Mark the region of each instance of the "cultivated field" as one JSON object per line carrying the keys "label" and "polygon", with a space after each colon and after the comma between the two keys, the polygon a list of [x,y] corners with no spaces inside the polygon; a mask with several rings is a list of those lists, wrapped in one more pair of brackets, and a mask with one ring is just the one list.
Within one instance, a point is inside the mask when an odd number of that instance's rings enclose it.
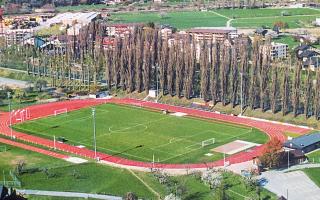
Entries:
{"label": "cultivated field", "polygon": [[142,23],[153,22],[157,24],[168,24],[173,26],[179,29],[185,29],[195,27],[208,27],[221,26],[225,26],[227,19],[223,17],[219,16],[214,13],[210,12],[189,11],[187,12],[169,12],[161,17],[159,12],[139,13],[116,13],[112,14],[112,19],[114,23],[119,23],[123,22],[125,23],[140,22]]}
{"label": "cultivated field", "polygon": [[[179,29],[185,29],[195,27],[204,27],[225,26],[228,20],[232,20],[231,25],[235,27],[244,28],[255,28],[263,26],[272,27],[274,22],[279,21],[287,22],[290,28],[309,27],[314,20],[318,17],[320,17],[320,11],[318,10],[306,8],[297,8],[293,9],[224,9],[210,10],[206,12],[194,11],[177,12],[177,11],[160,14],[159,12],[131,13],[114,13],[111,18],[115,24],[116,23],[145,22],[143,23],[152,22],[159,24],[169,24]],[[290,16],[281,16],[285,13]]]}
{"label": "cultivated field", "polygon": [[320,14],[320,10],[316,10],[307,8],[303,8],[281,9],[283,8],[277,9],[269,9],[265,8],[267,9],[224,9],[214,10],[218,13],[227,17],[236,19],[243,18],[249,18],[270,17],[280,17],[285,13],[286,13],[291,16],[300,15],[318,15]]}
{"label": "cultivated field", "polygon": [[[212,152],[212,149],[227,143],[237,140],[242,140],[257,143],[263,143],[267,141],[267,136],[258,130],[234,125],[206,120],[195,119],[190,117],[180,117],[162,114],[158,111],[152,111],[143,109],[139,107],[126,106],[122,106],[111,104],[97,106],[97,113],[96,117],[97,127],[97,141],[98,151],[104,152],[109,154],[141,161],[153,161],[153,154],[156,162],[167,163],[196,163],[214,161],[224,158],[222,153]],[[53,136],[60,137],[65,137],[69,143],[76,145],[82,145],[88,148],[92,148],[93,140],[93,129],[91,112],[90,108],[59,115],[27,122],[14,126],[20,131],[36,135],[47,138],[53,139]],[[211,138],[215,138],[215,143],[204,147],[203,148],[200,142]],[[207,157],[206,153],[214,154]]]}

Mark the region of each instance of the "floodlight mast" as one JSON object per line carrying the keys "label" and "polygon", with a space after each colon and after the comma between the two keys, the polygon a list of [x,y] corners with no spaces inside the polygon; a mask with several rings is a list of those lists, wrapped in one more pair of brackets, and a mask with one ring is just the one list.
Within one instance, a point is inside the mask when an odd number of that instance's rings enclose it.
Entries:
{"label": "floodlight mast", "polygon": [[12,118],[11,103],[11,92],[7,92],[7,96],[9,101],[9,117],[10,131],[10,136],[12,140],[13,138],[12,123]]}
{"label": "floodlight mast", "polygon": [[92,108],[93,125],[93,131],[94,147],[94,159],[97,159],[97,155],[96,140],[96,109],[94,108]]}
{"label": "floodlight mast", "polygon": [[243,72],[240,72],[241,77],[240,75],[241,79],[241,93],[240,91],[241,95],[241,99],[240,112],[240,116],[242,116],[243,112]]}

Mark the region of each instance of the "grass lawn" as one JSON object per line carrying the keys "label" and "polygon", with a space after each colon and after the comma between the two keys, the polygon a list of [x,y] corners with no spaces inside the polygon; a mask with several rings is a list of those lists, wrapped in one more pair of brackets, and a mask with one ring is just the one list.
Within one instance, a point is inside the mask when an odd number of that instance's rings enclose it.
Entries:
{"label": "grass lawn", "polygon": [[[48,177],[44,172],[40,171],[31,173],[26,173],[18,177],[22,184],[22,188],[27,189],[32,189],[58,191],[85,192],[89,193],[108,194],[122,196],[129,191],[136,193],[140,198],[151,199],[156,199],[156,195],[149,190],[136,176],[143,180],[149,186],[159,194],[162,198],[170,193],[167,186],[160,184],[153,174],[134,171],[135,175],[125,169],[120,169],[90,162],[84,164],[74,165],[58,159],[52,158],[36,153],[27,151],[9,146],[9,151],[0,153],[0,158],[2,162],[0,164],[0,170],[9,170],[15,167],[15,160],[25,160],[27,164],[26,168],[39,167],[48,167]],[[207,185],[202,183],[199,176],[188,175],[180,176],[168,177],[178,185],[183,185],[186,190],[181,199],[194,199],[209,200],[213,199],[214,195]],[[250,196],[254,191],[251,187],[246,187],[240,176],[230,173],[225,173],[224,178],[226,185],[226,191],[230,199],[244,199],[243,196]],[[27,199],[36,200],[75,200],[79,198],[65,198],[55,197],[35,196],[31,195]],[[261,199],[267,199],[271,200],[276,199],[274,195],[266,190],[262,189],[261,195]]]}
{"label": "grass lawn", "polygon": [[320,168],[308,168],[303,170],[309,177],[312,181],[320,187],[320,175],[319,177],[320,172]]}
{"label": "grass lawn", "polygon": [[[210,152],[212,148],[225,144],[238,139],[261,144],[267,142],[268,136],[256,129],[240,126],[206,120],[202,120],[188,117],[178,117],[170,115],[165,115],[161,113],[130,106],[123,106],[112,104],[105,104],[97,107],[97,146],[99,151],[141,161],[152,161],[153,155],[156,161],[163,163],[187,163],[208,162],[218,160],[223,158],[223,154],[214,152],[212,157],[203,155]],[[65,137],[72,145],[83,145],[92,149],[92,140],[93,132],[91,114],[91,109],[87,108],[66,114],[30,121],[14,126],[17,130],[51,139],[55,136],[58,137]],[[201,146],[201,142],[215,137],[215,143],[204,147]],[[135,148],[141,144],[142,148]]]}
{"label": "grass lawn", "polygon": [[282,12],[286,12],[290,14],[290,16],[299,15],[313,15],[320,14],[320,9],[319,11],[312,9],[306,8],[302,8],[274,9],[270,8],[272,9],[265,8],[267,9],[223,9],[213,10],[216,12],[227,17],[236,19],[243,18],[249,18],[270,17],[276,17],[276,16],[280,17],[282,16]]}
{"label": "grass lawn", "polygon": [[309,162],[320,163],[320,150],[317,150],[313,151],[307,154],[307,156],[309,160]]}
{"label": "grass lawn", "polygon": [[[14,170],[16,166],[19,161],[23,161],[26,163],[26,167],[28,168],[45,167],[49,168],[50,167],[64,166],[69,164],[68,162],[45,156],[36,152],[26,151],[25,150],[4,144],[0,143],[1,150],[4,147],[6,147],[7,151],[0,151],[0,172],[5,171]],[[0,173],[0,180],[2,180],[2,173]]]}
{"label": "grass lawn", "polygon": [[186,29],[194,27],[206,27],[225,26],[227,19],[219,16],[211,12],[187,11],[183,12],[168,12],[166,16],[162,17],[159,14],[159,12],[137,13],[116,13],[112,14],[112,19],[114,23],[125,23],[140,22],[142,23],[153,22],[157,24],[169,24],[179,29]]}
{"label": "grass lawn", "polygon": [[[49,170],[50,177],[48,179],[44,172],[35,172],[37,173],[23,175],[19,177],[23,184],[23,188],[28,189],[50,190],[55,191],[69,191],[89,193],[108,194],[122,196],[129,191],[136,193],[139,197],[143,197],[145,198],[150,197],[154,198],[156,196],[151,191],[126,169],[120,169],[94,163],[83,164],[54,168]],[[153,180],[156,187],[161,187],[160,183],[156,182]]]}

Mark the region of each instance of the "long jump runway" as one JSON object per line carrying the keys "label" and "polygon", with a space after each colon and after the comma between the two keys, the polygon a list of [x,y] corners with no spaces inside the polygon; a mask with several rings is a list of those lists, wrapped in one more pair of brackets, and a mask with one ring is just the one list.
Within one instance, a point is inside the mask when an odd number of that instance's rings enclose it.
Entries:
{"label": "long jump runway", "polygon": [[[195,117],[212,119],[231,123],[254,127],[264,132],[271,138],[276,138],[282,141],[285,141],[284,132],[292,132],[302,134],[308,133],[311,129],[303,127],[299,127],[290,125],[252,119],[198,110],[194,109],[144,101],[126,98],[124,99],[92,100],[73,100],[50,103],[31,106],[26,108],[30,111],[30,116],[29,120],[46,117],[54,114],[55,109],[56,110],[68,108],[68,112],[74,110],[106,103],[111,103],[131,105],[139,105],[146,108],[161,110],[167,110],[171,112],[178,112],[187,114]],[[113,165],[124,167],[131,167],[147,169],[153,168],[168,169],[205,169],[209,167],[218,167],[224,165],[224,161],[220,160],[209,163],[183,164],[157,163],[143,162],[132,160],[97,152],[97,156],[101,160]],[[9,113],[5,112],[0,114],[0,133],[7,136],[13,135],[17,139],[51,148],[54,148],[54,141],[31,135],[10,130],[9,123]],[[253,148],[250,152],[242,152],[234,154],[227,158],[226,160],[230,164],[240,163],[248,161],[257,156],[261,155],[264,145],[261,145]],[[94,151],[86,148],[81,148],[67,144],[61,143],[56,143],[56,149],[77,155],[93,159],[95,158]],[[13,120],[12,124],[20,123],[21,122]]]}

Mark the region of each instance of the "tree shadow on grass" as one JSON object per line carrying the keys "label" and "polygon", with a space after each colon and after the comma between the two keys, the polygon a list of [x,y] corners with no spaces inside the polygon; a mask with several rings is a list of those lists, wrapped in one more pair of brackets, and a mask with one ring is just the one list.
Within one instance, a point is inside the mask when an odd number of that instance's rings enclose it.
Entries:
{"label": "tree shadow on grass", "polygon": [[208,193],[202,192],[196,192],[188,195],[184,198],[182,199],[187,200],[200,200],[204,198],[204,196]]}

